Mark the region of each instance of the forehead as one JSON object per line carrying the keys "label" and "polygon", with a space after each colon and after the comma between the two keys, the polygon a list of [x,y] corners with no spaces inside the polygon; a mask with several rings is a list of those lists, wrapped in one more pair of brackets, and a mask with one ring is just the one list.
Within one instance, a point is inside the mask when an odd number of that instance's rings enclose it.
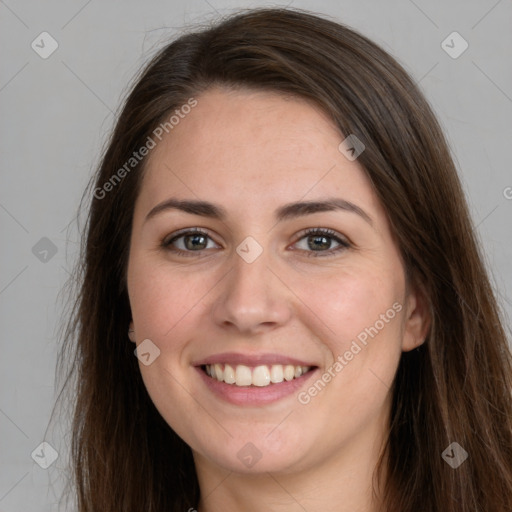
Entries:
{"label": "forehead", "polygon": [[271,204],[277,206],[289,201],[308,200],[334,194],[362,203],[366,208],[376,210],[379,206],[366,174],[357,161],[350,161],[337,149],[343,137],[334,124],[322,110],[307,100],[264,91],[232,90],[214,88],[197,97],[197,105],[170,130],[149,156],[138,202],[140,209],[146,210],[171,196],[207,199],[225,204],[227,209],[243,207],[244,212],[254,213]]}

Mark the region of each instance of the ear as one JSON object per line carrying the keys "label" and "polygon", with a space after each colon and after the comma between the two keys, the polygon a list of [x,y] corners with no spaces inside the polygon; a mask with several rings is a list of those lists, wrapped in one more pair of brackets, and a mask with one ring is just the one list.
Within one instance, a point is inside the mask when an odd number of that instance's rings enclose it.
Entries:
{"label": "ear", "polygon": [[416,348],[423,344],[429,331],[431,323],[431,316],[429,304],[426,291],[423,285],[419,283],[415,283],[410,285],[405,302],[406,306],[404,316],[404,327],[402,343],[402,351],[407,352]]}
{"label": "ear", "polygon": [[135,338],[134,325],[132,320],[129,325],[128,334],[129,339],[133,342],[135,342]]}

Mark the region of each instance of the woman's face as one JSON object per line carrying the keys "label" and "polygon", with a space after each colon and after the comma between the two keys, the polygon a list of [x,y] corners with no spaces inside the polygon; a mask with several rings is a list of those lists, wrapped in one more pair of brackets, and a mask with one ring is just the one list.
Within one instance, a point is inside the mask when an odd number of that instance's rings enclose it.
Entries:
{"label": "woman's face", "polygon": [[424,301],[414,289],[406,291],[404,268],[386,216],[360,164],[338,148],[343,138],[325,115],[302,99],[288,99],[269,92],[229,91],[217,87],[197,97],[197,105],[175,125],[150,154],[134,216],[128,270],[128,289],[138,349],[143,380],[155,405],[168,424],[193,450],[196,463],[238,472],[300,471],[344,457],[363,458],[377,449],[387,426],[393,380],[401,353],[422,343],[427,327]]}

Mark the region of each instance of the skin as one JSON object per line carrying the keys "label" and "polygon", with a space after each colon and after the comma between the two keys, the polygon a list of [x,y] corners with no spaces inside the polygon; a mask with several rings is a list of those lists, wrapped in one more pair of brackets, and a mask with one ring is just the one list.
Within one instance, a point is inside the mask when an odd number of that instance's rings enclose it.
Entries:
{"label": "skin", "polygon": [[[377,511],[378,500],[372,500],[372,477],[388,427],[391,399],[390,388],[402,353],[423,344],[429,324],[425,298],[418,288],[406,285],[403,264],[386,215],[358,161],[350,161],[337,149],[343,137],[324,113],[305,100],[268,92],[214,88],[197,97],[198,105],[152,150],[135,207],[128,270],[128,287],[136,344],[148,338],[160,349],[160,356],[148,367],[140,363],[142,377],[153,402],[165,420],[192,449],[202,494],[198,512],[241,510]],[[350,347],[353,340],[396,303],[403,307],[308,404],[301,404],[295,394],[263,407],[232,405],[212,395],[191,363],[220,352],[273,353],[296,357],[318,366],[316,380]],[[274,210],[290,202],[321,200],[333,197],[349,200],[367,213],[372,224],[352,211],[319,212],[276,222]],[[224,221],[170,209],[144,221],[150,209],[169,198],[212,201],[228,212]],[[202,228],[210,237],[202,250],[179,255],[161,243],[183,228]],[[331,237],[323,251],[342,247],[328,256],[311,248],[302,232],[308,228],[329,228],[351,245],[345,249]],[[252,236],[264,251],[250,264],[238,255],[236,247],[248,236]],[[242,464],[236,453],[250,441],[263,456],[251,469]],[[187,250],[182,237],[173,246]]]}

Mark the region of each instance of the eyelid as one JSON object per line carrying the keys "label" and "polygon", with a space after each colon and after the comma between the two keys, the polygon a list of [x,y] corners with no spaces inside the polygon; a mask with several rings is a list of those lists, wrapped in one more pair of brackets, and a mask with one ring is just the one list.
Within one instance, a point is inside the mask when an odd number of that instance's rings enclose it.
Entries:
{"label": "eyelid", "polygon": [[162,245],[168,245],[176,239],[182,236],[189,234],[201,234],[207,236],[212,239],[209,232],[203,228],[195,227],[190,228],[184,228],[174,232],[164,237],[162,241]]}
{"label": "eyelid", "polygon": [[305,236],[319,234],[324,234],[337,240],[341,243],[351,244],[347,237],[340,233],[330,228],[318,227],[312,228],[307,228],[297,233],[295,242],[305,237]]}

